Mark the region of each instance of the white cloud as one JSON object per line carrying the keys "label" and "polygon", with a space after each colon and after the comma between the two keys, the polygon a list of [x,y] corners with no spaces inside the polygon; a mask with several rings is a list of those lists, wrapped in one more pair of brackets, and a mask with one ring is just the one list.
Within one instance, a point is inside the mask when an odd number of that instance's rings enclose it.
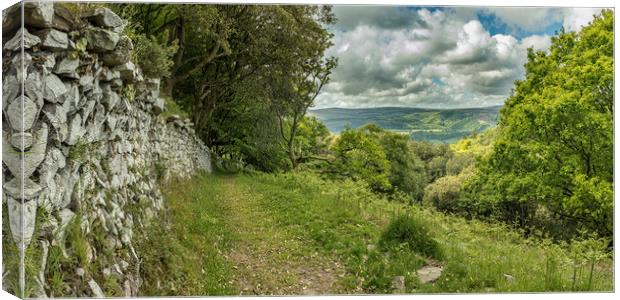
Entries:
{"label": "white cloud", "polygon": [[493,14],[510,26],[517,27],[527,31],[535,31],[548,26],[556,22],[562,22],[562,9],[558,8],[532,7],[490,7],[483,10]]}
{"label": "white cloud", "polygon": [[[334,45],[327,54],[339,57],[339,65],[332,74],[332,80],[316,100],[316,107],[365,107],[384,106],[447,107],[476,107],[502,104],[512,89],[515,80],[523,78],[527,47],[545,51],[551,46],[550,36],[545,34],[535,34],[519,39],[508,33],[492,35],[476,17],[475,11],[470,8],[442,10],[407,10],[408,16],[399,11],[399,26],[394,22],[388,23],[379,20],[386,14],[394,11],[394,6],[388,9],[371,11],[355,10],[362,16],[370,16],[356,21],[351,17],[352,11],[347,11],[347,21],[345,30],[334,30]],[[535,22],[542,22],[538,26],[563,22],[574,28],[589,21],[593,12],[582,9],[507,8],[492,10],[505,22],[526,29],[536,29]]]}
{"label": "white cloud", "polygon": [[533,35],[522,39],[521,44],[526,48],[532,48],[535,50],[541,50],[546,51],[551,45],[551,37],[548,35]]}
{"label": "white cloud", "polygon": [[509,26],[531,32],[540,31],[555,23],[561,23],[567,31],[578,31],[583,26],[593,19],[593,15],[597,15],[601,12],[601,8],[570,8],[548,7],[497,7],[493,8],[486,8],[482,11],[493,14]]}
{"label": "white cloud", "polygon": [[582,26],[586,25],[593,19],[593,15],[597,15],[600,14],[601,10],[600,8],[567,8],[564,12],[564,17],[563,24],[564,28],[568,31],[579,31]]}

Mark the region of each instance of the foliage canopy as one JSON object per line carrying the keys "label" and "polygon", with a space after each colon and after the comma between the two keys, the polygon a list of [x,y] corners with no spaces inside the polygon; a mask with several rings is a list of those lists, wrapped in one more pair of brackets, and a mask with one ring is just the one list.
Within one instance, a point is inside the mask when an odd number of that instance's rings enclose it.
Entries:
{"label": "foliage canopy", "polygon": [[552,38],[552,44],[548,52],[528,50],[525,79],[517,82],[514,91],[502,109],[498,135],[493,145],[493,152],[484,159],[469,189],[471,197],[475,197],[493,207],[501,207],[500,218],[526,227],[536,225],[535,220],[545,214],[579,228],[587,229],[609,237],[612,233],[613,213],[613,74],[613,12],[606,10],[578,33],[563,31]]}

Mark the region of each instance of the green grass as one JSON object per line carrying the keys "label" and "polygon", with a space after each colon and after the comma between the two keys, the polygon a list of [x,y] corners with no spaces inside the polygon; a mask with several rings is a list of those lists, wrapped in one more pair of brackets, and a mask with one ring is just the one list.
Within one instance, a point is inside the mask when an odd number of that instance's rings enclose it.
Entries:
{"label": "green grass", "polygon": [[364,217],[368,199],[373,196],[368,189],[349,182],[337,187],[343,190],[331,189],[316,177],[293,174],[271,175],[241,176],[236,179],[241,184],[251,188],[257,193],[262,194],[262,205],[277,221],[281,227],[286,228],[294,234],[314,241],[314,250],[327,254],[336,253],[347,266],[347,274],[340,282],[348,292],[371,293],[389,293],[393,275],[404,275],[412,285],[415,283],[414,270],[424,264],[422,257],[402,247],[392,247],[386,250],[377,247],[382,230],[381,218],[393,215],[394,211],[383,211],[383,215],[368,215]]}
{"label": "green grass", "polygon": [[222,208],[223,200],[219,196],[223,187],[220,178],[200,175],[189,181],[169,183],[165,190],[167,210],[143,230],[139,230],[136,236],[136,249],[143,260],[140,271],[144,281],[141,290],[141,296],[220,295],[233,295],[229,280],[232,266],[222,254],[230,248],[231,231],[222,220],[226,219],[227,211]]}
{"label": "green grass", "polygon": [[[3,279],[3,289],[10,293],[21,297],[19,281],[20,251],[12,236],[9,224],[8,211],[7,203],[4,202],[2,216],[4,221],[2,225],[2,231]],[[36,278],[39,273],[41,266],[41,242],[37,240],[35,234],[26,249],[24,255],[25,284],[23,293],[23,297],[37,297],[37,285]],[[37,220],[45,220],[50,216],[41,209],[37,209]],[[35,226],[35,232],[39,231],[41,227],[40,221]]]}
{"label": "green grass", "polygon": [[[168,211],[135,240],[140,241],[136,248],[142,257],[143,295],[224,295],[239,294],[239,281],[249,284],[263,283],[263,287],[253,286],[255,294],[300,293],[293,284],[320,270],[312,266],[342,263],[342,273],[329,280],[336,281],[332,293],[391,293],[393,276],[404,276],[408,293],[595,291],[613,291],[613,265],[602,241],[592,240],[576,241],[571,244],[554,244],[547,240],[523,238],[522,234],[503,225],[467,220],[420,207],[391,202],[370,192],[368,188],[352,181],[337,182],[325,181],[313,174],[300,172],[281,174],[202,175],[190,180],[169,184],[165,189]],[[444,266],[443,274],[436,282],[421,284],[415,271],[427,264]],[[234,253],[245,255],[240,265]],[[295,275],[293,271],[301,268],[307,272]],[[292,286],[274,289],[277,284]]]}
{"label": "green grass", "polygon": [[181,119],[184,119],[189,118],[189,114],[183,110],[179,104],[178,104],[168,96],[162,95],[161,97],[164,99],[165,103],[165,109],[163,113],[161,114],[164,119],[174,115],[178,115]]}
{"label": "green grass", "polygon": [[[350,284],[361,285],[365,292],[389,292],[388,282],[394,276],[406,276],[407,292],[483,292],[487,291],[506,292],[575,291],[611,291],[613,287],[613,265],[611,259],[601,257],[605,244],[601,241],[584,241],[591,250],[581,250],[575,245],[558,245],[544,240],[524,239],[520,233],[511,230],[504,225],[465,220],[461,218],[414,206],[407,206],[378,197],[359,185],[351,182],[336,183],[319,179],[315,175],[304,173],[278,175],[258,174],[240,176],[237,181],[264,195],[263,204],[280,223],[299,235],[307,235],[314,239],[317,250],[338,253],[346,263],[349,275],[345,279]],[[379,243],[380,233],[388,227],[391,220],[405,213],[427,224],[430,236],[437,241],[442,252],[440,264],[444,266],[444,273],[435,284],[418,285],[414,271],[425,263],[424,255],[420,256],[408,247],[382,252],[371,246]]]}
{"label": "green grass", "polygon": [[441,259],[442,254],[438,244],[429,233],[428,228],[428,224],[419,219],[414,218],[408,215],[401,215],[392,220],[385,231],[382,234],[379,243],[383,248],[388,248],[398,247],[402,245],[405,246],[410,250],[421,255],[431,258]]}

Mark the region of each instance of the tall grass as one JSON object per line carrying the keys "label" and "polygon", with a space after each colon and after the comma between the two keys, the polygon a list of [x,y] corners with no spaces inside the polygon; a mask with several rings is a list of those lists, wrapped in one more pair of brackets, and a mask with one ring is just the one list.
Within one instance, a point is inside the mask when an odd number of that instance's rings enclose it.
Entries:
{"label": "tall grass", "polygon": [[219,198],[218,190],[222,188],[220,177],[200,175],[191,180],[182,182],[178,181],[171,182],[164,188],[167,210],[137,233],[136,248],[142,260],[140,269],[143,283],[140,289],[141,296],[187,296],[210,295],[233,295],[234,291],[230,283],[230,272],[232,265],[223,255],[231,246],[231,229],[226,227],[223,221],[227,212],[220,206],[226,199]]}
{"label": "tall grass", "polygon": [[[232,264],[224,255],[234,248],[237,240],[235,228],[230,228],[226,221],[232,212],[227,211],[225,187],[239,189],[242,195],[251,195],[253,205],[278,226],[300,241],[308,254],[335,255],[344,265],[347,274],[337,279],[342,291],[348,293],[393,293],[392,281],[395,276],[404,276],[407,293],[498,292],[594,291],[611,291],[613,287],[613,269],[612,261],[605,249],[606,241],[597,239],[576,240],[571,243],[554,243],[546,239],[527,238],[505,225],[465,219],[418,206],[411,206],[375,195],[366,185],[351,181],[326,181],[311,173],[301,172],[280,174],[251,173],[235,175],[204,175],[188,181],[172,183],[165,190],[169,212],[139,235],[137,250],[142,253],[143,295],[228,295],[237,293],[231,284]],[[421,284],[415,271],[427,264],[438,264],[444,267],[442,275],[433,283]]]}
{"label": "tall grass", "polygon": [[[348,284],[362,292],[390,292],[389,282],[393,276],[406,276],[407,292],[532,292],[555,291],[613,291],[613,263],[605,249],[606,241],[598,239],[578,240],[568,243],[557,244],[545,239],[531,238],[527,239],[520,233],[500,224],[465,219],[440,213],[431,209],[391,202],[370,192],[368,188],[356,182],[346,181],[339,182],[325,181],[310,173],[268,174],[257,173],[240,177],[239,181],[264,195],[263,203],[277,218],[281,224],[301,235],[307,235],[315,240],[317,249],[337,253],[342,256],[349,269]],[[408,247],[381,253],[375,246],[380,242],[382,231],[388,229],[390,221],[403,214],[427,224],[429,238],[437,242],[442,254],[440,264],[444,265],[444,272],[436,283],[419,285],[414,271],[426,263],[425,259]]]}

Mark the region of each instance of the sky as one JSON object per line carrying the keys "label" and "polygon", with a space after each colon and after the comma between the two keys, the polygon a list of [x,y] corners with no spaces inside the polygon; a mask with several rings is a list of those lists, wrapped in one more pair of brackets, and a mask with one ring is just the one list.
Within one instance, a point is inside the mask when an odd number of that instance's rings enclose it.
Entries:
{"label": "sky", "polygon": [[334,45],[325,54],[339,58],[339,64],[333,71],[330,83],[325,86],[315,101],[315,108],[339,107],[352,108],[394,106],[433,108],[459,108],[501,105],[510,93],[515,81],[524,77],[527,48],[547,51],[551,42],[551,36],[563,27],[568,31],[577,31],[601,11],[596,8],[497,7],[491,8],[463,7],[353,6],[336,5],[332,8],[339,22],[329,27]]}

